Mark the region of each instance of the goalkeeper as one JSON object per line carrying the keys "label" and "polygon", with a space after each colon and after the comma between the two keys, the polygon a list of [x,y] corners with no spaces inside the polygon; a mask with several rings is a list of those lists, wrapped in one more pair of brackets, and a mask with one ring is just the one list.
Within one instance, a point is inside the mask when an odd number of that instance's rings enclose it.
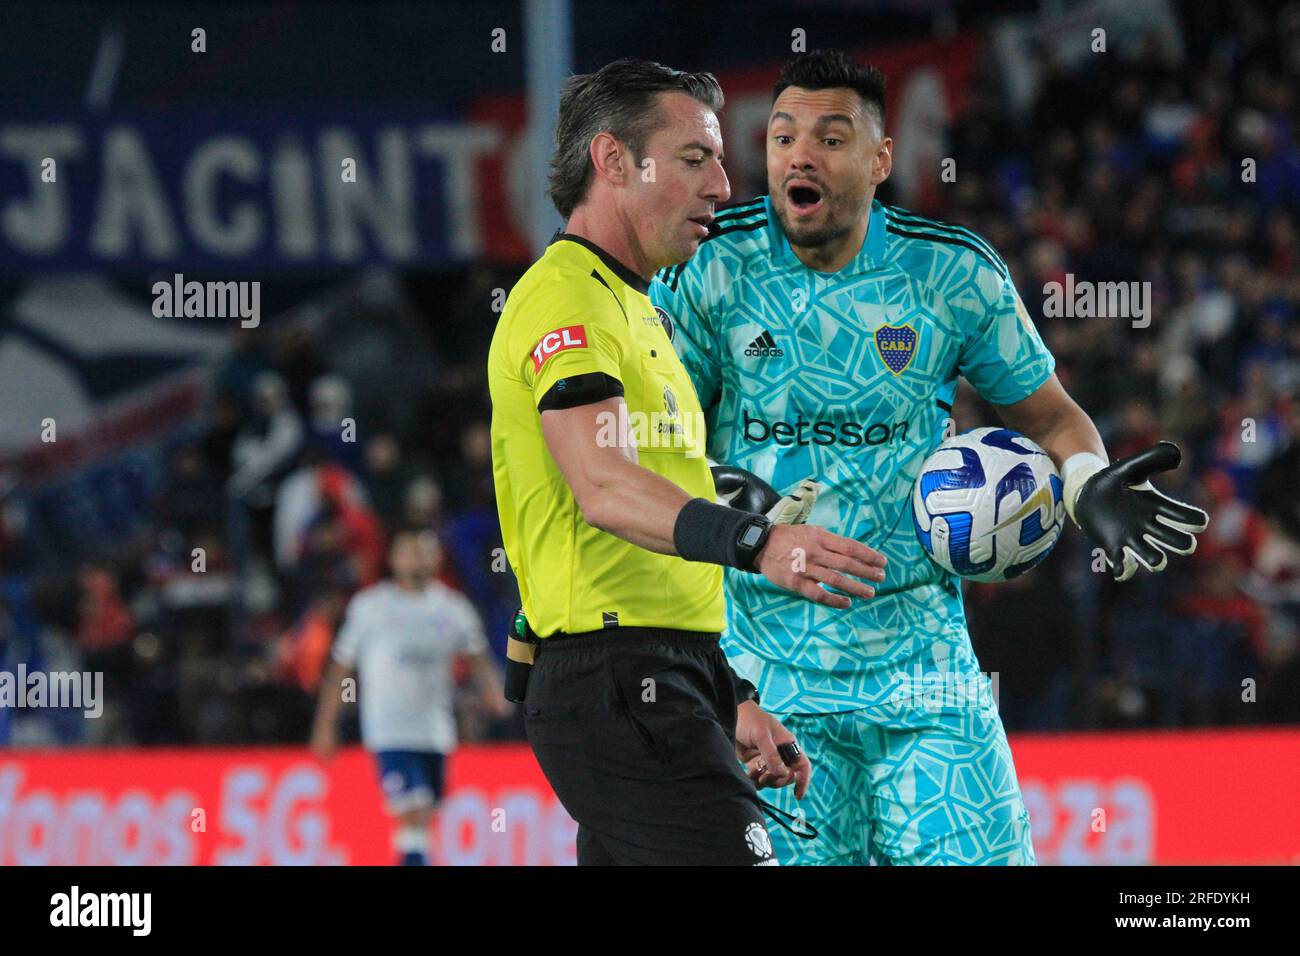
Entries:
{"label": "goalkeeper", "polygon": [[[849,538],[868,542],[887,557],[889,572],[875,599],[840,611],[789,597],[754,575],[727,572],[728,630],[723,644],[736,672],[756,683],[764,709],[779,716],[820,770],[803,804],[815,816],[820,839],[805,842],[774,831],[774,849],[783,864],[1033,864],[1028,817],[1001,721],[970,644],[958,580],[928,559],[914,534],[909,498],[921,464],[944,438],[959,374],[996,407],[1005,424],[1042,445],[1063,472],[1067,512],[1103,551],[1118,580],[1165,567],[1168,553],[1189,554],[1206,514],[1155,492],[1147,478],[1179,464],[1179,450],[1167,441],[1112,465],[1092,421],[1067,395],[999,255],[975,232],[923,218],[875,200],[876,188],[890,173],[892,142],[884,133],[884,78],[839,53],[808,53],[790,63],[776,86],[767,137],[768,196],[718,214],[697,253],[687,263],[661,270],[651,289],[706,413],[709,456],[784,490],[809,475],[820,487],[811,520]],[[776,502],[774,491],[752,492],[743,474],[731,473],[751,511]],[[780,809],[799,814],[785,791],[773,797]]]}

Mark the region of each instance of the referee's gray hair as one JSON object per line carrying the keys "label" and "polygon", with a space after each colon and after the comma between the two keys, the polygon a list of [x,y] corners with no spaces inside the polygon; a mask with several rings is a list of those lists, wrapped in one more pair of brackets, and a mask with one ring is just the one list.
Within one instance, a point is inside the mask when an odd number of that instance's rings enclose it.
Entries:
{"label": "referee's gray hair", "polygon": [[649,137],[664,125],[662,114],[653,102],[659,92],[682,91],[716,112],[723,108],[724,99],[720,84],[710,72],[687,73],[650,60],[619,59],[592,73],[569,77],[562,90],[556,129],[556,148],[550,165],[549,194],[560,215],[566,220],[586,196],[593,170],[588,151],[595,136],[605,131],[627,144],[635,161],[640,158]]}

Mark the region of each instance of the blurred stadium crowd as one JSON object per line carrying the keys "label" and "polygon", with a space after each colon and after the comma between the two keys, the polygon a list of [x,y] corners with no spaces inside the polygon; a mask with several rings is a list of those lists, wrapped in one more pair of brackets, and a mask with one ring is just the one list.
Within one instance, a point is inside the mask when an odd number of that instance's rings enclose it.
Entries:
{"label": "blurred stadium crowd", "polygon": [[[1300,281],[1300,151],[1299,146],[1300,6],[1239,7],[1227,22],[1213,23],[1212,8],[1183,7],[1187,62],[1174,70],[1153,41],[1124,71],[1092,67],[1067,73],[1045,59],[1042,85],[1025,127],[1007,128],[996,100],[982,95],[956,135],[957,183],[942,213],[981,231],[1007,257],[1019,289],[1055,357],[1064,386],[1097,421],[1113,459],[1161,438],[1176,440],[1185,452],[1185,466],[1165,483],[1197,500],[1213,517],[1196,555],[1159,575],[1116,585],[1095,572],[1079,536],[1070,536],[1043,571],[1001,588],[978,587],[968,603],[973,637],[984,669],[1000,672],[1001,705],[1008,728],[1172,726],[1300,720],[1297,624],[1300,620]],[[1048,317],[1042,313],[1044,285],[1067,280],[1151,283],[1150,326],[1121,317]]]}
{"label": "blurred stadium crowd", "polygon": [[[439,578],[470,596],[501,645],[517,596],[500,544],[492,485],[486,396],[480,368],[492,330],[473,309],[422,310],[440,340],[434,353],[418,350],[410,332],[367,340],[374,353],[362,365],[393,370],[360,390],[328,366],[327,329],[299,323],[267,329],[235,329],[227,359],[213,373],[210,403],[196,423],[169,449],[146,531],[74,568],[40,560],[40,549],[22,533],[22,512],[8,508],[0,525],[0,569],[5,585],[0,621],[4,668],[103,671],[107,703],[103,720],[83,721],[78,710],[11,713],[10,741],[35,745],[75,741],[134,744],[305,742],[332,643],[351,595],[386,575],[387,541],[401,527],[433,531],[442,545]],[[447,295],[486,304],[498,281],[483,269],[449,281],[411,280],[405,298]],[[521,727],[488,727],[472,694],[465,694],[458,715],[467,739],[522,736]],[[401,366],[426,381],[422,389],[403,388]],[[345,307],[350,320],[377,321],[381,317]],[[457,342],[455,328],[467,330],[467,341]]]}
{"label": "blurred stadium crowd", "polygon": [[[1054,556],[1024,579],[967,590],[972,635],[984,669],[996,673],[1003,716],[1009,731],[1300,722],[1300,137],[1300,6],[1216,9],[1226,22],[1203,24],[1191,4],[1184,8],[1185,61],[1175,69],[1155,40],[1121,71],[1088,59],[1067,67],[1044,53],[1036,98],[1024,121],[1016,119],[992,70],[982,71],[969,108],[951,132],[956,182],[938,185],[915,210],[975,228],[1003,254],[1071,393],[1098,423],[1114,458],[1166,437],[1182,445],[1186,465],[1164,485],[1209,509],[1213,520],[1194,558],[1120,586],[1109,582],[1080,536],[1069,532]],[[372,363],[424,379],[413,399],[384,399],[384,384],[331,366],[318,331],[303,325],[236,331],[201,420],[171,449],[148,531],[75,568],[41,561],[16,507],[0,510],[0,666],[104,671],[108,701],[104,720],[84,722],[76,711],[0,715],[0,743],[227,743],[305,741],[318,684],[348,596],[383,576],[387,535],[400,526],[434,529],[445,549],[441,576],[475,602],[499,653],[516,598],[495,522],[484,362],[492,329],[491,290],[508,287],[518,273],[479,267],[451,277],[402,276],[422,329],[444,360],[415,370],[399,340],[390,339]],[[1151,283],[1150,323],[1140,328],[1125,316],[1043,316],[1044,285],[1074,281]],[[460,714],[466,739],[521,736],[519,724],[493,724],[476,712],[468,695]],[[966,391],[954,411],[960,429],[993,421],[993,412]],[[737,200],[765,191],[762,183],[732,181]]]}

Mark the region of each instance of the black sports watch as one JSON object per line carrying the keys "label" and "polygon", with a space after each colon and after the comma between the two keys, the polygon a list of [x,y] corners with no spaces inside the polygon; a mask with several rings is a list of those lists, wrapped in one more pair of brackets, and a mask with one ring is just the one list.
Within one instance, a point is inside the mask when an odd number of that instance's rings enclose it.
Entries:
{"label": "black sports watch", "polygon": [[739,526],[735,543],[737,559],[735,566],[742,570],[757,573],[758,569],[756,564],[759,553],[766,544],[771,532],[772,523],[765,515],[752,514]]}

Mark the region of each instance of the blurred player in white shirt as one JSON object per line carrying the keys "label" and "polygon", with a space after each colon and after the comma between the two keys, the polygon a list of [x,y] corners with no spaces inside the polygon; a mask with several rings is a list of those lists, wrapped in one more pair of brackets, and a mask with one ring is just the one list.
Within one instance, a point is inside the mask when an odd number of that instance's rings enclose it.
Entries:
{"label": "blurred player in white shirt", "polygon": [[434,580],[442,555],[436,537],[428,532],[403,531],[394,536],[389,553],[391,578],[355,594],[333,647],[331,665],[322,683],[311,746],[320,759],[328,759],[337,747],[342,681],[356,673],[360,679],[361,728],[364,747],[375,755],[389,812],[397,821],[394,845],[402,864],[425,865],[429,862],[429,822],[443,794],[444,759],[457,747],[453,669],[457,657],[466,658],[489,713],[503,717],[510,713],[478,614],[463,595]]}

